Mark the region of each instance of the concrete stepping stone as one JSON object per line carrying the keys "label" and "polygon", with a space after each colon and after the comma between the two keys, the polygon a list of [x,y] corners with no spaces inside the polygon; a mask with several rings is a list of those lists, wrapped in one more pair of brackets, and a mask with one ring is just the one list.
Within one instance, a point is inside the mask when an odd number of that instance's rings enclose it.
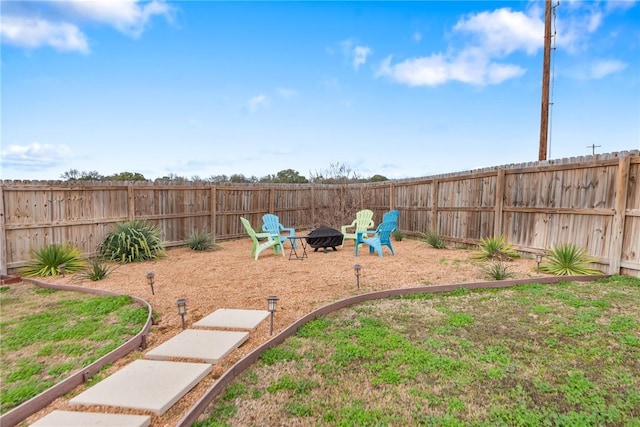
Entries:
{"label": "concrete stepping stone", "polygon": [[146,353],[144,357],[154,360],[169,360],[173,358],[190,359],[195,359],[213,364],[217,363],[233,350],[245,342],[249,336],[249,332],[239,331],[218,331],[187,329],[165,342]]}
{"label": "concrete stepping stone", "polygon": [[217,310],[193,324],[194,327],[224,328],[237,329],[255,330],[259,325],[263,321],[271,314],[266,310],[258,310],[228,309],[224,308]]}
{"label": "concrete stepping stone", "polygon": [[114,414],[83,412],[55,410],[34,423],[29,425],[33,427],[132,427],[148,427],[151,423],[151,417],[144,415],[134,415]]}
{"label": "concrete stepping stone", "polygon": [[202,379],[211,372],[212,368],[211,364],[201,363],[173,362],[149,360],[136,360],[72,399],[68,403],[75,405],[102,405],[116,407],[146,410],[158,415],[163,414]]}

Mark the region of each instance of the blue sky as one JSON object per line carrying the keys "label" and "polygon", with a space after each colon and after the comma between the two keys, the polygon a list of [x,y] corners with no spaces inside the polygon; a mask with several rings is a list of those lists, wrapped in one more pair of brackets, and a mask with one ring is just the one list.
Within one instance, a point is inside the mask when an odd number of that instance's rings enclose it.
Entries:
{"label": "blue sky", "polygon": [[[331,164],[344,164],[363,177],[379,174],[392,179],[416,177],[538,160],[544,21],[544,1],[303,2],[135,1],[1,1],[1,179],[55,180],[71,168],[108,175],[120,172],[139,172],[150,180],[171,174],[190,178],[237,174],[260,177],[291,168],[306,176],[328,170]],[[549,159],[589,155],[593,143],[598,153],[640,149],[640,5],[634,1],[562,1],[556,8]]]}

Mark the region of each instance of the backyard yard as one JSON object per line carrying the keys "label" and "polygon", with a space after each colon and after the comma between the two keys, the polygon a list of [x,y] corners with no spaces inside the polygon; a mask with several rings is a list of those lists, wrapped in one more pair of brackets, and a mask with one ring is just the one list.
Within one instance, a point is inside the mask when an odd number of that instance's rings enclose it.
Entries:
{"label": "backyard yard", "polygon": [[[336,251],[318,252],[308,249],[308,259],[302,260],[288,260],[288,248],[285,258],[266,249],[255,262],[250,256],[251,241],[247,238],[220,242],[217,250],[199,252],[182,247],[167,250],[167,257],[158,260],[117,266],[107,278],[95,282],[71,276],[42,279],[43,281],[97,288],[140,297],[148,301],[154,309],[156,321],[146,342],[151,349],[181,332],[181,320],[177,313],[176,302],[180,297],[187,300],[186,327],[219,308],[267,309],[267,295],[279,296],[278,310],[275,316],[275,333],[311,311],[330,302],[360,293],[393,288],[472,282],[490,280],[485,272],[488,263],[472,259],[473,249],[435,249],[420,241],[408,239],[392,243],[397,254],[393,256],[386,250],[382,259],[364,250],[355,258],[353,243],[349,242]],[[174,425],[214,381],[234,363],[255,348],[269,339],[269,324],[265,321],[243,345],[214,367],[213,372],[161,417],[153,417],[152,426]],[[535,259],[521,258],[507,263],[513,278],[531,278],[543,276],[536,272]],[[54,409],[72,410],[67,396],[58,400],[29,419],[30,423]],[[106,369],[100,376],[105,377],[142,355],[137,351]],[[356,262],[363,267],[358,290],[353,268]],[[145,277],[150,271],[155,274],[154,295]],[[95,408],[105,412],[127,412],[111,408]]]}

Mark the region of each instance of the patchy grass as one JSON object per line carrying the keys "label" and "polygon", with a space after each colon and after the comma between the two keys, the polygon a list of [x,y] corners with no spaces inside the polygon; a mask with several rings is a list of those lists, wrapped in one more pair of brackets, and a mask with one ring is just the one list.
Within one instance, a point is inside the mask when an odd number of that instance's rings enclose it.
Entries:
{"label": "patchy grass", "polygon": [[147,317],[147,309],[135,303],[128,296],[100,297],[73,292],[44,289],[22,283],[0,292],[0,303],[2,307],[2,319],[0,323],[0,346],[1,384],[0,413],[4,413],[38,394],[118,347],[140,331]]}
{"label": "patchy grass", "polygon": [[197,426],[252,425],[268,420],[271,425],[571,425],[640,425],[640,280],[621,276],[587,283],[534,284],[499,290],[457,291],[448,294],[415,296],[365,303],[319,318],[301,327],[297,334],[263,354],[260,362],[240,375],[210,407]]}

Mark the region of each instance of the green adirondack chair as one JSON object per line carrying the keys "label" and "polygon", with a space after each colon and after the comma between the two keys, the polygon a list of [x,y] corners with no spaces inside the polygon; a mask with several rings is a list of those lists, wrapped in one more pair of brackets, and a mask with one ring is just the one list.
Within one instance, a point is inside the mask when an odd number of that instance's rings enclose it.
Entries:
{"label": "green adirondack chair", "polygon": [[357,231],[366,231],[372,229],[375,225],[373,219],[374,212],[370,210],[367,209],[356,212],[356,218],[351,224],[342,226],[341,231],[343,235],[343,244],[346,239],[351,239],[355,241],[357,238]]}
{"label": "green adirondack chair", "polygon": [[[282,244],[278,235],[273,235],[269,233],[256,233],[247,219],[243,217],[239,217],[248,234],[252,240],[252,246],[251,255],[256,261],[258,258],[260,253],[265,249],[273,247],[275,255],[278,253],[278,246],[281,246]],[[283,257],[285,257],[284,250],[280,251]]]}

